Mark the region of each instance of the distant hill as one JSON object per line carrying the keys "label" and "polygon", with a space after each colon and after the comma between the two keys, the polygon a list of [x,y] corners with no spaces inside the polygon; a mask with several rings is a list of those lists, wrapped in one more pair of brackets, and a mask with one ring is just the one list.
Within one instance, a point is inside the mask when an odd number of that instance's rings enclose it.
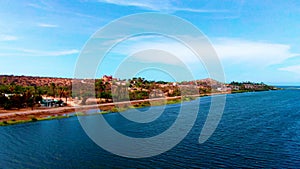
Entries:
{"label": "distant hill", "polygon": [[[50,86],[52,82],[53,83],[57,86],[71,86],[72,84],[72,80],[74,79],[68,78],[63,78],[49,77],[29,76],[24,76],[4,75],[0,75],[0,85],[3,84],[5,85],[14,84],[22,86]],[[204,83],[207,85],[213,85],[220,84],[220,82],[210,78],[205,78],[207,79],[196,80],[197,83]],[[102,80],[108,77],[111,77],[111,79],[114,79],[110,76],[103,76]],[[183,82],[182,82],[183,84],[185,83]],[[190,82],[185,82],[188,83]]]}
{"label": "distant hill", "polygon": [[71,86],[72,84],[72,79],[70,78],[63,78],[47,77],[29,76],[23,76],[5,75],[0,75],[0,84],[8,85],[9,84],[14,84],[22,86],[50,86],[52,82],[53,83],[57,86]]}

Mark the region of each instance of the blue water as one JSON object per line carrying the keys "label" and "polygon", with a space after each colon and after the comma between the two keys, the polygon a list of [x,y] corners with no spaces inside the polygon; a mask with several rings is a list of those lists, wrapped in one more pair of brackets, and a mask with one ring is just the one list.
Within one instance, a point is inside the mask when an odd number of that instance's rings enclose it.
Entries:
{"label": "blue water", "polygon": [[[198,138],[208,112],[210,97],[204,97],[200,99],[201,104],[197,120],[194,126],[185,139],[171,150],[157,156],[140,159],[132,159],[117,156],[106,151],[96,145],[85,133],[81,127],[76,117],[57,120],[45,121],[0,127],[0,168],[113,168],[191,168],[213,168],[228,167],[232,168],[241,167],[288,168],[300,168],[300,90],[283,90],[281,91],[255,92],[227,95],[227,100],[225,110],[221,121],[218,127],[209,140],[202,144],[198,144]],[[108,114],[104,115],[106,120],[118,131],[130,136],[143,137],[147,137],[155,135],[167,129],[175,121],[179,108],[179,104],[168,105],[166,111],[154,122],[147,124],[138,124],[130,122],[125,119],[117,113]],[[184,103],[193,106],[198,100],[194,100],[196,101]],[[94,116],[86,116],[85,118],[93,120]]]}

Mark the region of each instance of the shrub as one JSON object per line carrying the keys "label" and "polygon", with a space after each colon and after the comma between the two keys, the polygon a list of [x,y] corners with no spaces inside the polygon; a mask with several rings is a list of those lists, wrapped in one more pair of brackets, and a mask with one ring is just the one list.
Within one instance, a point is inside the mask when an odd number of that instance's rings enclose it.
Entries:
{"label": "shrub", "polygon": [[6,110],[10,110],[13,106],[12,102],[9,100],[3,104],[3,108]]}
{"label": "shrub", "polygon": [[114,107],[111,109],[111,112],[119,112],[118,108]]}
{"label": "shrub", "polygon": [[38,121],[37,118],[33,117],[32,116],[31,121],[36,122],[34,121]]}

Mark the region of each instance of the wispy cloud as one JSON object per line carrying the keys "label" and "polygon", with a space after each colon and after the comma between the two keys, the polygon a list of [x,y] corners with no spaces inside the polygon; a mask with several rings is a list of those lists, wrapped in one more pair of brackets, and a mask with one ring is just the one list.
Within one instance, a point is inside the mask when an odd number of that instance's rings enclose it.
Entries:
{"label": "wispy cloud", "polygon": [[300,74],[300,65],[292,65],[294,66],[289,66],[280,68],[277,70],[292,72],[293,73]]}
{"label": "wispy cloud", "polygon": [[49,9],[49,6],[41,5],[33,3],[28,3],[27,6],[38,9],[47,10]]}
{"label": "wispy cloud", "polygon": [[29,49],[16,48],[12,49],[13,48],[9,49],[5,49],[9,51],[6,52],[2,52],[0,55],[1,56],[42,56],[40,57],[47,56],[63,56],[67,55],[76,54],[80,52],[79,50],[75,49],[66,50],[48,51],[37,50]]}
{"label": "wispy cloud", "polygon": [[223,12],[229,12],[229,10],[225,10],[224,8],[224,10],[210,9],[200,9],[186,8],[172,7],[174,8],[170,8],[174,11],[184,11],[188,12],[203,13],[208,13]]}
{"label": "wispy cloud", "polygon": [[81,17],[90,18],[99,19],[99,17],[90,15],[84,13],[73,11],[75,9],[64,7],[66,6],[61,6],[61,4],[53,1],[40,1],[40,3],[28,3],[27,6],[31,7],[36,9],[45,11],[62,15],[66,15],[77,16]]}
{"label": "wispy cloud", "polygon": [[23,52],[34,55],[35,56],[61,56],[75,54],[79,53],[79,50],[75,49],[68,50],[52,51],[47,51],[31,50],[27,50],[23,49]]}
{"label": "wispy cloud", "polygon": [[14,41],[18,39],[16,36],[8,35],[4,34],[0,34],[0,41]]}
{"label": "wispy cloud", "polygon": [[38,23],[37,26],[47,28],[56,28],[60,26],[53,24],[42,23]]}
{"label": "wispy cloud", "polygon": [[172,1],[168,0],[161,1],[157,0],[140,1],[138,0],[97,0],[100,2],[106,3],[123,6],[131,6],[149,10],[157,11],[170,12],[181,11],[192,12],[201,13],[220,12],[228,12],[228,10],[224,10],[208,9],[201,9],[185,7],[180,7],[173,4]]}
{"label": "wispy cloud", "polygon": [[132,6],[141,8],[146,9],[155,10],[159,10],[163,8],[168,8],[170,6],[170,2],[168,1],[154,1],[156,0],[145,1],[127,0],[97,0],[100,2],[108,3],[117,5],[126,6]]}

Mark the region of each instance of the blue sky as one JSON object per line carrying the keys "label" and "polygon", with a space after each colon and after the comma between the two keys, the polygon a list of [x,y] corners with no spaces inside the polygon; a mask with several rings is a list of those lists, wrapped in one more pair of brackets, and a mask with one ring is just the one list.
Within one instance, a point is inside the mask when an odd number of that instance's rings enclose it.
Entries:
{"label": "blue sky", "polygon": [[[73,77],[76,62],[82,48],[89,39],[96,31],[114,20],[127,15],[145,12],[156,12],[174,15],[182,18],[192,23],[206,35],[211,42],[217,53],[223,66],[227,82],[234,81],[248,81],[265,82],[269,84],[300,84],[300,1],[276,1],[272,0],[258,1],[229,0],[225,1],[207,0],[200,1],[166,0],[159,1],[155,0],[142,1],[132,0],[80,0],[76,1],[60,0],[47,1],[39,0],[18,1],[14,0],[0,1],[0,74],[68,77]],[[179,50],[173,42],[152,38],[145,38],[135,43],[124,43],[115,49],[125,55],[130,44],[130,49],[137,45],[143,46],[159,44],[163,44],[172,50]],[[99,76],[103,74],[114,74],[114,66],[108,66],[117,64],[115,60],[108,59],[103,67],[99,68]],[[154,79],[170,80],[159,73],[148,72],[140,75]],[[156,64],[163,64],[172,69],[176,69],[176,64],[165,62]],[[207,74],[201,73],[203,68],[199,67],[200,71],[197,78],[204,78]],[[150,63],[152,59],[146,61]],[[142,62],[137,64],[146,64]]]}

